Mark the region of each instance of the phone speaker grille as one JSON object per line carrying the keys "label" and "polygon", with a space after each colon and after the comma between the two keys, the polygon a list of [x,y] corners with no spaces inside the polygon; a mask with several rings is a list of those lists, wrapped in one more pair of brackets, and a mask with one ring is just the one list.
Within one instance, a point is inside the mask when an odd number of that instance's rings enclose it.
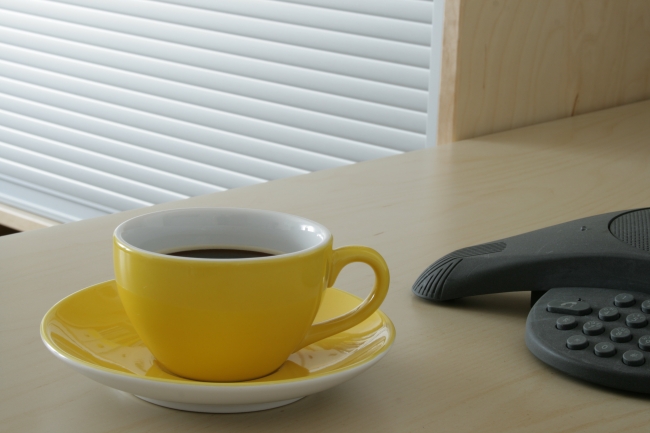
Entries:
{"label": "phone speaker grille", "polygon": [[444,257],[449,257],[462,258],[467,257],[501,252],[505,249],[507,244],[504,242],[494,242],[490,243],[472,246],[457,250]]}
{"label": "phone speaker grille", "polygon": [[609,229],[614,236],[626,244],[650,253],[650,209],[642,209],[621,215],[611,221]]}
{"label": "phone speaker grille", "polygon": [[416,295],[425,298],[435,300],[439,300],[441,295],[442,289],[448,277],[456,266],[466,257],[502,252],[506,247],[506,242],[494,242],[460,249],[446,255],[435,262],[426,269],[414,283],[412,290]]}

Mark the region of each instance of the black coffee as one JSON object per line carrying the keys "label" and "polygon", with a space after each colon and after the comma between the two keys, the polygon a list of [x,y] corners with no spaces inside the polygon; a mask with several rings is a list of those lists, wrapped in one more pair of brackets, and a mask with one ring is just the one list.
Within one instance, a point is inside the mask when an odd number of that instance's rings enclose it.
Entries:
{"label": "black coffee", "polygon": [[166,255],[195,258],[208,259],[238,259],[253,258],[273,256],[274,254],[250,250],[228,249],[217,248],[215,249],[208,249],[188,250],[169,253]]}

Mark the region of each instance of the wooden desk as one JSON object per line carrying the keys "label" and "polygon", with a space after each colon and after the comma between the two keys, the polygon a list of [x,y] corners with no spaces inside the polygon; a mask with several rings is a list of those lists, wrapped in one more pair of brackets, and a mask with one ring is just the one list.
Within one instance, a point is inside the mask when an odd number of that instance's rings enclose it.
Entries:
{"label": "wooden desk", "polygon": [[[393,432],[416,431],[456,432],[567,431],[646,431],[650,417],[650,398],[593,386],[564,376],[536,360],[524,345],[524,324],[528,311],[529,293],[513,293],[470,298],[446,305],[428,303],[413,296],[410,287],[421,271],[433,261],[451,250],[594,214],[650,205],[650,101],[351,166],[134,211],[0,238],[0,432],[165,432],[170,431],[325,432]],[[382,252],[392,272],[391,290],[382,308],[394,320],[398,335],[393,349],[379,364],[350,382],[279,409],[239,415],[207,415],[165,409],[100,385],[72,371],[48,352],[40,341],[38,326],[43,315],[59,299],[86,286],[112,278],[111,233],[118,223],[139,213],[184,206],[228,206],[262,208],[298,214],[323,223],[333,231],[336,245],[365,244]],[[346,270],[336,286],[364,296],[370,285],[369,271],[359,264]]]}

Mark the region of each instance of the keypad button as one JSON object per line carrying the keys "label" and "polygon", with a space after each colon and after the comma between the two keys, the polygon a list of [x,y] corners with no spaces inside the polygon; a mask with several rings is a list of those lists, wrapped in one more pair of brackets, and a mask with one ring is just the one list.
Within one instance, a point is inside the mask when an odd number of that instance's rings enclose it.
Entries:
{"label": "keypad button", "polygon": [[590,336],[599,335],[605,331],[604,325],[599,321],[593,320],[591,320],[584,323],[583,328],[583,333]]}
{"label": "keypad button", "polygon": [[650,335],[645,335],[641,337],[640,336],[638,343],[639,348],[645,351],[650,351]]}
{"label": "keypad button", "polygon": [[607,321],[612,321],[617,320],[620,316],[620,315],[617,308],[613,307],[605,307],[601,309],[600,308],[598,315],[600,320]]}
{"label": "keypad button", "polygon": [[631,331],[627,328],[623,327],[617,327],[619,328],[614,328],[610,333],[610,337],[612,341],[621,343],[629,341],[632,339]]}
{"label": "keypad button", "polygon": [[547,311],[554,313],[563,314],[576,315],[580,316],[589,314],[592,310],[589,304],[583,301],[572,301],[552,300],[547,305]]}
{"label": "keypad button", "polygon": [[603,357],[610,357],[616,354],[616,349],[614,344],[606,342],[599,342],[594,347],[594,352],[596,356]]}
{"label": "keypad button", "polygon": [[650,313],[650,300],[646,300],[642,303],[641,308],[641,310],[645,313]]}
{"label": "keypad button", "polygon": [[635,350],[627,350],[623,355],[622,359],[625,364],[629,366],[640,366],[644,364],[645,360],[642,352]]}
{"label": "keypad button", "polygon": [[588,346],[588,342],[585,336],[583,335],[574,335],[568,338],[566,343],[568,348],[572,350],[578,350],[586,348]]}
{"label": "keypad button", "polygon": [[557,329],[564,330],[569,330],[575,328],[577,325],[577,320],[572,316],[563,316],[559,318],[558,318],[556,322],[556,325]]}
{"label": "keypad button", "polygon": [[558,318],[555,322],[555,327],[564,331],[575,328],[578,324],[578,322],[575,317],[571,316],[563,316]]}
{"label": "keypad button", "polygon": [[641,313],[631,313],[633,314],[629,314],[626,318],[626,325],[629,327],[636,328],[640,328],[645,327],[648,323],[648,322],[645,315]]}
{"label": "keypad button", "polygon": [[623,293],[617,295],[614,300],[614,304],[618,307],[619,307],[623,308],[630,307],[635,304],[636,300],[635,299],[632,295]]}

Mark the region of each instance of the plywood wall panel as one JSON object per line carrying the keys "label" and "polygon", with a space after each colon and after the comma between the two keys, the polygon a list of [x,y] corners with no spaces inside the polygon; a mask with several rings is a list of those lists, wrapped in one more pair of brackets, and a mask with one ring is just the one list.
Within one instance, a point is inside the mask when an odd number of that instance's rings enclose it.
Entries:
{"label": "plywood wall panel", "polygon": [[457,21],[452,12],[445,24],[444,43],[443,63],[438,142],[440,144],[590,112],[650,98],[650,0],[447,0],[448,7],[457,8]]}

